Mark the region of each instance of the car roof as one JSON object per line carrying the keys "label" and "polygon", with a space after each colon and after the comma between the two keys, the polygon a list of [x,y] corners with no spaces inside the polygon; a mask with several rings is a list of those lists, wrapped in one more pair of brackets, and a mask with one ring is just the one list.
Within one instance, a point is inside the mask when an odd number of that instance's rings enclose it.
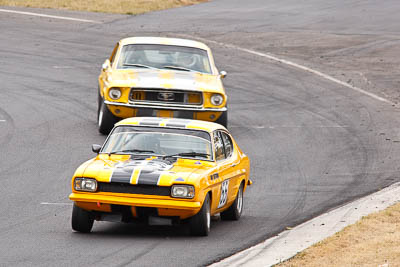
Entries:
{"label": "car roof", "polygon": [[209,51],[210,50],[208,46],[203,43],[197,41],[185,39],[176,38],[158,37],[128,37],[130,38],[125,38],[119,41],[121,45],[134,44],[157,44],[168,45],[181,46],[198,48]]}
{"label": "car roof", "polygon": [[187,129],[196,130],[200,130],[204,131],[211,132],[218,129],[227,129],[219,124],[211,122],[206,121],[186,119],[174,118],[150,117],[133,117],[131,118],[125,119],[117,123],[116,125],[130,125],[148,127],[173,128]]}

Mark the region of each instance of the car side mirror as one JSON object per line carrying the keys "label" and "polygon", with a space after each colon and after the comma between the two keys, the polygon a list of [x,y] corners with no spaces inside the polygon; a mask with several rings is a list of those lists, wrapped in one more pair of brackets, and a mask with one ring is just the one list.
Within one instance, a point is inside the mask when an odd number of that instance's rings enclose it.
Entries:
{"label": "car side mirror", "polygon": [[95,144],[92,145],[92,150],[93,152],[98,154],[99,153],[101,149],[101,145]]}
{"label": "car side mirror", "polygon": [[109,59],[106,59],[102,66],[102,70],[104,71],[111,67],[111,64]]}
{"label": "car side mirror", "polygon": [[221,71],[220,73],[220,77],[223,78],[225,78],[227,76],[227,72],[225,71]]}

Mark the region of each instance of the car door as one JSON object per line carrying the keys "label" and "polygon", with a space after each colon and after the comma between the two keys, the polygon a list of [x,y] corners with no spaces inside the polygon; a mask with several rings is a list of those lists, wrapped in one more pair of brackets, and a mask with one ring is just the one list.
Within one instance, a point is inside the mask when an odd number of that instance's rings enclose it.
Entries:
{"label": "car door", "polygon": [[218,130],[214,132],[214,137],[215,155],[218,167],[218,171],[217,176],[218,184],[216,184],[217,188],[217,209],[223,209],[229,207],[230,203],[234,201],[236,193],[238,187],[236,179],[236,167],[238,163],[238,159],[234,156],[235,154],[233,150],[234,148],[232,141],[228,133],[222,130]]}

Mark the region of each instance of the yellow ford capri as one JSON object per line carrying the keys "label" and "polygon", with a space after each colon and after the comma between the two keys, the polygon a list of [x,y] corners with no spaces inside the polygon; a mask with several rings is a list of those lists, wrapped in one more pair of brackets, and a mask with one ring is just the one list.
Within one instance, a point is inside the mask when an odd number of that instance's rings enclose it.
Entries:
{"label": "yellow ford capri", "polygon": [[108,134],[116,122],[122,119],[132,117],[169,117],[202,120],[216,122],[226,127],[228,119],[226,103],[227,98],[222,81],[227,72],[218,73],[211,51],[205,44],[195,41],[183,39],[155,37],[132,37],[120,40],[115,47],[109,59],[104,62],[101,73],[98,80],[99,84],[98,105],[98,126],[101,133]]}
{"label": "yellow ford capri", "polygon": [[96,157],[82,164],[76,171],[72,179],[72,192],[69,197],[74,203],[72,215],[72,229],[79,232],[90,232],[95,220],[129,222],[138,221],[153,225],[173,225],[181,223],[188,223],[192,235],[207,236],[210,230],[210,217],[219,213],[222,220],[239,220],[243,209],[243,195],[247,187],[251,182],[249,178],[249,158],[243,153],[227,130],[219,124],[204,121],[173,118],[145,117],[124,119],[117,123],[103,145],[93,145],[92,150],[98,154]]}

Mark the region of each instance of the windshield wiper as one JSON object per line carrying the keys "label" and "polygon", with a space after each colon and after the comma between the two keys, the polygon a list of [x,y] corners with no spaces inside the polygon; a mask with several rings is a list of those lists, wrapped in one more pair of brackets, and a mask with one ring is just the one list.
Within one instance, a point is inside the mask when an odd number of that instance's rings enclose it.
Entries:
{"label": "windshield wiper", "polygon": [[162,157],[163,159],[171,157],[180,156],[186,157],[184,156],[191,157],[195,157],[199,156],[200,157],[208,158],[210,155],[206,153],[194,152],[181,152],[183,153],[179,153],[170,155],[165,155]]}
{"label": "windshield wiper", "polygon": [[123,66],[137,67],[144,68],[155,69],[154,67],[142,64],[138,64],[124,63]]}
{"label": "windshield wiper", "polygon": [[150,150],[144,150],[134,149],[130,149],[128,150],[121,150],[113,151],[109,152],[109,157],[111,154],[120,153],[126,153],[130,152],[135,153],[155,153],[154,151]]}
{"label": "windshield wiper", "polygon": [[164,66],[161,68],[168,69],[178,70],[192,72],[196,71],[188,68],[178,66],[174,66],[170,65],[168,66]]}

